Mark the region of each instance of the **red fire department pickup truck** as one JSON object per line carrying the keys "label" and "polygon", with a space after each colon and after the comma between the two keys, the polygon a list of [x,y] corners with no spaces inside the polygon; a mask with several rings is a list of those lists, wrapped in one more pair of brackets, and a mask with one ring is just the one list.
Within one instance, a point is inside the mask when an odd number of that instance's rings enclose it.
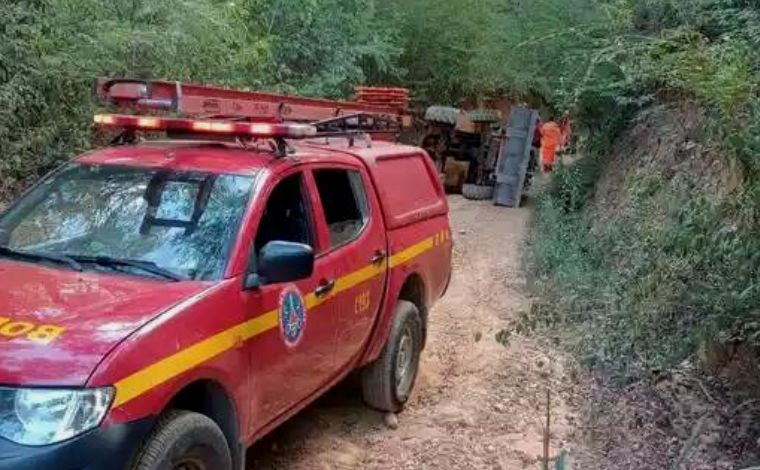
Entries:
{"label": "red fire department pickup truck", "polygon": [[[429,309],[446,290],[451,272],[451,238],[446,200],[433,165],[423,150],[382,140],[394,131],[388,122],[401,120],[397,102],[330,102],[160,82],[99,81],[97,94],[110,104],[152,113],[96,115],[98,126],[121,130],[113,145],[81,155],[35,185],[0,215],[0,469],[243,469],[246,447],[293,415],[353,371],[361,371],[365,402],[379,410],[400,411],[412,391],[424,343]],[[139,136],[158,133],[168,136],[146,141]],[[368,140],[365,132],[378,132],[380,139]]]}

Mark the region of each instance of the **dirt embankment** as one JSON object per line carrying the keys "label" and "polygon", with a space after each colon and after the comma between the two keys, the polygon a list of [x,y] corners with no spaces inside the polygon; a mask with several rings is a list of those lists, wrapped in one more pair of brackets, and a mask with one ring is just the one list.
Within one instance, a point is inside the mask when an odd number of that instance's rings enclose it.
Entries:
{"label": "dirt embankment", "polygon": [[736,189],[739,182],[736,172],[727,165],[726,159],[712,152],[704,144],[704,113],[696,104],[654,106],[639,113],[632,123],[630,129],[621,136],[605,164],[597,184],[591,210],[596,225],[602,225],[630,204],[625,189],[630,186],[629,180],[638,173],[646,172],[657,175],[672,183],[682,183],[717,195]]}
{"label": "dirt embankment", "polygon": [[[757,468],[760,428],[757,424],[760,417],[760,380],[757,373],[760,355],[757,350],[743,345],[711,342],[703,344],[699,353],[670,370],[654,370],[627,386],[611,383],[605,376],[586,382],[580,424],[584,445],[576,461],[578,467],[588,470],[624,469],[655,470],[674,468],[685,470],[707,470]],[[654,106],[639,114],[607,160],[598,182],[590,210],[593,230],[603,230],[606,225],[636,204],[630,200],[633,181],[643,175],[654,175],[668,187],[681,186],[695,195],[718,199],[730,193],[742,184],[736,168],[732,168],[728,158],[717,154],[704,144],[702,111],[694,105],[671,105]],[[646,217],[646,224],[664,224],[669,220],[664,207],[655,205]]]}
{"label": "dirt embankment", "polygon": [[426,348],[414,396],[406,410],[398,416],[398,429],[392,429],[385,425],[383,415],[365,408],[351,384],[342,385],[292,420],[250,451],[251,468],[312,469],[316,468],[441,469],[537,469],[542,452],[542,421],[545,415],[546,387],[552,387],[552,428],[551,449],[553,456],[571,440],[575,419],[573,374],[567,372],[558,353],[540,346],[533,340],[510,333],[509,326],[520,312],[530,307],[525,295],[521,259],[530,213],[529,209],[506,209],[453,197],[451,201],[455,247],[455,274],[447,296],[431,311],[429,344]]}

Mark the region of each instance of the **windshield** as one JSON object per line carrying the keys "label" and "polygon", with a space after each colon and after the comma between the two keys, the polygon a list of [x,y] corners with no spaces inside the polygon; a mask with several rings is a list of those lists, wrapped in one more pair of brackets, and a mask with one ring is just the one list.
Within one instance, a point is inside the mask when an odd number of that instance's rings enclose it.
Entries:
{"label": "windshield", "polygon": [[[101,165],[71,164],[44,180],[0,218],[0,246],[18,252],[60,255],[91,263],[81,265],[86,269],[116,269],[138,275],[150,275],[150,271],[138,269],[148,265],[189,279],[206,280],[218,279],[222,276],[230,248],[238,229],[252,189],[253,177],[247,176]],[[114,259],[136,261],[129,263],[113,263]]]}

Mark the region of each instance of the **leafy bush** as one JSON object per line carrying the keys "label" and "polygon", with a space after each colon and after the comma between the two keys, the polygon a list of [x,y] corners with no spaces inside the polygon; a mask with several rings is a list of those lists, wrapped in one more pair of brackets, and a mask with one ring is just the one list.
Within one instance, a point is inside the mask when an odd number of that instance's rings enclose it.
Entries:
{"label": "leafy bush", "polygon": [[[534,275],[534,288],[550,301],[522,321],[531,326],[541,326],[568,333],[563,336],[588,364],[613,371],[624,380],[649,370],[668,367],[694,353],[703,340],[746,341],[760,346],[760,192],[760,114],[757,71],[760,64],[760,9],[755,2],[711,0],[629,0],[615,3],[618,18],[623,18],[610,38],[589,45],[588,54],[599,58],[597,64],[617,73],[595,73],[575,92],[577,116],[585,120],[593,138],[586,147],[587,156],[574,166],[561,169],[538,206],[530,257]],[[655,100],[685,100],[698,103],[706,112],[701,140],[707,154],[720,157],[735,182],[728,187],[718,180],[718,190],[700,180],[700,175],[680,175],[664,162],[633,162],[629,170],[615,169],[628,175],[615,196],[616,210],[599,223],[601,207],[586,203],[594,197],[595,183],[606,163],[614,139],[633,111]],[[669,137],[655,132],[652,139]]]}
{"label": "leafy bush", "polygon": [[454,104],[460,97],[532,96],[551,109],[577,109],[587,127],[597,129],[606,125],[595,116],[608,116],[617,105],[624,76],[610,54],[615,32],[623,25],[620,9],[602,0],[544,0],[524,1],[476,0],[464,5],[455,0],[242,0],[228,3],[215,0],[130,0],[116,3],[99,0],[15,0],[0,4],[0,147],[0,198],[5,198],[26,182],[90,145],[91,86],[96,75],[115,75],[175,79],[334,97],[348,96],[353,85],[366,82],[408,85],[420,103]]}
{"label": "leafy bush", "polygon": [[376,15],[372,0],[245,0],[241,2],[219,2],[215,0],[132,0],[115,3],[101,0],[19,0],[0,3],[0,161],[0,200],[7,199],[28,181],[91,145],[92,88],[96,76],[106,75],[162,78],[332,96],[346,95],[353,84],[363,82],[371,74],[397,75],[395,60],[398,54],[393,28]]}
{"label": "leafy bush", "polygon": [[567,211],[556,195],[545,195],[539,206],[532,249],[537,286],[549,293],[558,312],[553,315],[554,329],[562,324],[573,346],[589,364],[617,372],[622,376],[635,376],[644,371],[670,366],[690,355],[705,338],[760,343],[760,284],[757,277],[760,264],[757,210],[757,188],[718,201],[687,186],[671,182],[643,170],[627,183],[621,199],[630,201],[622,210],[592,232],[590,228],[596,213],[586,211]]}

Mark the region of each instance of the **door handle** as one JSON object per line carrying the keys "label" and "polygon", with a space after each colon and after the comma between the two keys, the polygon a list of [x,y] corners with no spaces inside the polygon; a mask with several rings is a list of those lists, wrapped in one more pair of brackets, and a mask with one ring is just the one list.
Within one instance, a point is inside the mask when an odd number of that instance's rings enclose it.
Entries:
{"label": "door handle", "polygon": [[317,297],[322,297],[326,295],[334,289],[335,285],[335,280],[322,280],[314,292]]}
{"label": "door handle", "polygon": [[387,256],[386,252],[382,250],[376,250],[372,258],[371,259],[371,263],[374,264],[378,264],[384,260]]}

